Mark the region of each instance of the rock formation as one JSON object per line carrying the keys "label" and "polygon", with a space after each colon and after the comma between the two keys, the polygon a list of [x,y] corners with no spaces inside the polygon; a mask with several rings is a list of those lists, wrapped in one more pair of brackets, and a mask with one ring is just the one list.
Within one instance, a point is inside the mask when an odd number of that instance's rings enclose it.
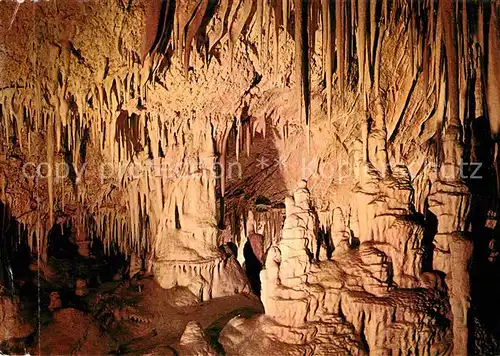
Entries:
{"label": "rock formation", "polygon": [[190,355],[197,355],[201,356],[204,355],[213,356],[217,355],[215,351],[210,346],[206,340],[206,336],[205,336],[200,324],[196,322],[191,322],[186,325],[186,328],[180,339],[180,345],[179,352],[183,354]]}
{"label": "rock formation", "polygon": [[[298,225],[297,221],[306,222],[311,216],[307,208],[308,197],[305,185],[301,181],[295,195],[299,203],[287,197],[287,216],[280,246],[272,247],[268,254],[265,269],[261,274],[262,286],[262,301],[267,315],[284,328],[292,328],[295,333],[304,333],[300,340],[305,345],[307,330],[317,328],[319,323],[323,327],[334,328],[347,321],[353,325],[356,332],[363,336],[364,345],[371,353],[380,354],[400,352],[431,354],[439,347],[437,340],[446,340],[446,330],[437,326],[434,312],[444,318],[447,311],[447,305],[440,289],[435,285],[427,285],[425,290],[413,290],[395,288],[404,283],[413,284],[404,288],[417,288],[421,269],[419,263],[413,264],[411,269],[399,261],[409,259],[409,263],[414,263],[412,255],[418,250],[423,235],[405,227],[411,223],[399,225],[399,235],[391,238],[390,231],[393,225],[385,225],[385,231],[377,231],[388,240],[362,240],[360,247],[350,247],[340,208],[335,209],[333,236],[337,246],[330,260],[315,262],[309,252],[307,240],[302,236],[313,236],[314,224]],[[320,349],[327,341],[310,341]],[[288,343],[286,337],[280,342]],[[297,214],[303,214],[299,221]]]}
{"label": "rock formation", "polygon": [[33,327],[28,323],[23,318],[19,302],[18,300],[14,300],[4,295],[0,295],[0,343],[12,339],[21,339],[30,335],[33,331]]}
{"label": "rock formation", "polygon": [[[498,243],[500,182],[499,133],[499,1],[437,1],[216,0],[38,1],[0,0],[0,287],[0,353],[91,353],[123,353],[280,355],[374,354],[457,355],[500,352],[500,328]],[[62,336],[67,344],[59,346],[56,337]]]}

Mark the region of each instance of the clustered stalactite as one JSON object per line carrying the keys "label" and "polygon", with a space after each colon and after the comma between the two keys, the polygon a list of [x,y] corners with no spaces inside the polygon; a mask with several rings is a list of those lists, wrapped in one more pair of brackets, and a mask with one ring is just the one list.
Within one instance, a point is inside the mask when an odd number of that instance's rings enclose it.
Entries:
{"label": "clustered stalactite", "polygon": [[[184,139],[177,130],[149,115],[142,107],[147,98],[147,88],[167,68],[174,55],[183,61],[184,73],[188,79],[193,50],[199,49],[210,63],[218,47],[227,43],[232,55],[237,41],[255,27],[258,34],[258,52],[261,59],[267,56],[273,40],[274,68],[278,70],[278,51],[281,43],[295,40],[295,84],[300,97],[298,101],[298,113],[307,127],[315,118],[311,116],[309,66],[310,54],[316,50],[316,28],[321,34],[322,62],[326,91],[326,113],[331,122],[334,92],[341,93],[340,104],[344,105],[344,93],[349,85],[357,81],[357,90],[363,100],[367,123],[373,120],[386,133],[389,144],[394,136],[407,103],[403,94],[396,105],[395,120],[385,129],[384,115],[375,103],[380,102],[381,47],[388,32],[407,31],[409,52],[412,56],[410,68],[414,82],[405,83],[403,90],[410,92],[417,80],[423,80],[428,93],[435,92],[435,108],[443,121],[436,134],[440,136],[443,130],[456,132],[462,141],[463,130],[474,118],[469,115],[471,98],[488,117],[493,138],[498,139],[500,107],[498,100],[499,75],[497,54],[499,49],[498,6],[496,2],[414,1],[376,1],[228,0],[174,1],[162,1],[157,27],[158,31],[144,57],[128,53],[129,69],[110,75],[104,70],[90,91],[71,91],[66,87],[67,67],[55,72],[52,87],[37,81],[24,89],[2,89],[1,99],[2,132],[7,143],[14,137],[21,150],[31,150],[33,133],[43,131],[47,134],[47,161],[51,167],[55,164],[53,151],[60,151],[66,146],[76,167],[81,166],[79,149],[85,131],[117,160],[133,160],[134,156],[147,146],[153,157],[162,157],[170,145],[183,144]],[[132,236],[144,234],[149,209],[146,196],[149,188],[131,187],[129,218],[115,219],[103,213],[87,212],[98,216],[97,227],[107,223],[104,235],[119,235],[128,230]],[[68,199],[67,194],[74,194],[77,201],[84,201],[86,192],[77,189],[63,194],[49,175],[47,212],[49,220],[53,223],[55,206]],[[239,121],[237,132],[238,140],[246,142],[248,152],[256,122]],[[217,146],[223,164],[227,142],[227,132]],[[218,17],[214,32],[206,36],[207,26],[214,16]],[[135,236],[130,246],[142,246],[146,240]],[[34,231],[38,220],[29,218],[24,222]],[[225,186],[223,178],[220,185],[223,198]],[[117,109],[121,110],[118,118],[111,118]],[[471,88],[472,78],[479,84]],[[133,187],[123,180],[123,186]],[[56,93],[48,98],[46,92]]]}
{"label": "clustered stalactite", "polygon": [[[474,150],[463,152],[469,130],[475,119],[486,116],[495,146],[497,197],[500,191],[500,127],[499,10],[497,1],[422,1],[254,0],[163,0],[150,20],[155,30],[147,35],[147,44],[142,54],[121,49],[127,65],[110,72],[108,61],[94,77],[89,87],[69,85],[71,75],[68,55],[79,56],[71,41],[53,49],[58,61],[49,80],[35,79],[0,90],[0,134],[14,160],[23,155],[46,163],[45,179],[36,179],[31,187],[35,194],[17,201],[6,194],[13,191],[5,173],[0,175],[1,201],[18,213],[22,236],[43,262],[47,262],[49,230],[62,219],[67,203],[79,205],[70,218],[76,227],[78,244],[84,246],[95,235],[103,240],[106,253],[117,247],[127,255],[146,256],[165,248],[164,267],[168,278],[205,269],[207,279],[221,277],[212,271],[227,263],[215,247],[224,243],[222,229],[243,246],[248,233],[247,216],[252,215],[254,233],[263,235],[263,249],[276,245],[283,236],[283,208],[270,203],[252,207],[248,200],[229,200],[238,194],[228,181],[230,146],[234,143],[237,162],[244,152],[249,158],[257,133],[265,138],[275,134],[266,122],[268,113],[255,117],[249,110],[246,95],[262,80],[259,73],[233,116],[214,113],[212,117],[197,117],[198,113],[165,112],[150,105],[149,96],[155,89],[169,91],[163,80],[170,69],[179,70],[187,87],[196,81],[199,57],[206,68],[220,61],[220,53],[227,49],[233,74],[240,44],[253,35],[260,69],[272,63],[276,82],[289,80],[280,78],[282,48],[292,48],[291,86],[296,94],[292,112],[304,126],[309,150],[311,124],[328,122],[328,132],[336,131],[335,112],[351,110],[348,96],[354,91],[361,104],[360,136],[363,144],[359,166],[368,166],[371,177],[357,176],[356,194],[366,201],[358,211],[344,211],[347,220],[358,221],[358,230],[369,230],[362,216],[371,214],[371,192],[363,192],[363,184],[387,177],[406,180],[397,192],[416,190],[415,211],[448,219],[447,207],[458,208],[456,227],[440,223],[435,240],[451,249],[436,252],[444,265],[434,269],[448,273],[454,340],[458,352],[466,350],[469,283],[466,265],[472,254],[464,223],[470,193],[460,180],[430,179],[427,175],[398,166],[402,152],[400,136],[407,134],[405,117],[415,118],[427,103],[430,109],[420,128],[428,121],[435,125],[430,147],[420,165],[434,161],[439,165],[455,165],[476,159]],[[77,184],[85,178],[87,140],[110,160],[111,166],[124,168],[91,193],[93,183]],[[155,171],[137,178],[129,169],[148,160],[154,168],[178,162],[184,163],[172,178]],[[312,78],[319,61],[323,99],[320,111],[312,108],[313,85]],[[191,261],[175,260],[181,247],[167,245],[176,238],[199,255]],[[70,182],[60,181],[53,173],[62,162],[71,163]],[[346,244],[354,225],[331,232],[339,245]],[[335,213],[322,211],[318,215],[321,230],[333,224]],[[421,261],[414,256],[409,267],[390,254],[391,260],[418,271]],[[203,174],[212,168],[215,161],[220,165],[217,181]],[[279,133],[284,143],[290,137],[288,121]],[[308,239],[312,253],[320,255],[313,236]],[[410,59],[382,57],[404,52]],[[161,284],[169,287],[177,284],[174,277]],[[392,81],[385,66],[397,72]],[[308,216],[310,201],[300,214]],[[393,155],[393,167],[389,167],[389,150]],[[288,200],[289,210],[293,211],[296,203]],[[411,97],[417,89],[425,92]],[[206,295],[212,287],[203,286]],[[337,138],[344,147],[350,144]],[[184,181],[178,176],[193,177]],[[405,70],[409,75],[396,75]],[[349,148],[349,155],[358,150]]]}

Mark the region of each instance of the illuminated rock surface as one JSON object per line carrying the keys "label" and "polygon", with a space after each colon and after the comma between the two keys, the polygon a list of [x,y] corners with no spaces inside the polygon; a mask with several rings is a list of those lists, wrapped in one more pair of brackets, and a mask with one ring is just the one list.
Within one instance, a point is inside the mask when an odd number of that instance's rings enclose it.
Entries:
{"label": "illuminated rock surface", "polygon": [[54,354],[307,355],[443,355],[494,354],[499,352],[500,323],[497,225],[500,173],[497,156],[500,126],[498,1],[401,1],[210,0],[51,1],[0,1],[0,317],[0,351],[6,353]]}

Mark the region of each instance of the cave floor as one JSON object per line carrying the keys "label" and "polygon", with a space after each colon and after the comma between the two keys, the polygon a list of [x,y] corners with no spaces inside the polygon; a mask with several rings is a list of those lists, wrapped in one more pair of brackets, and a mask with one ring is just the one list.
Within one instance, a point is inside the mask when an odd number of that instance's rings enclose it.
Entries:
{"label": "cave floor", "polygon": [[178,353],[176,349],[187,324],[191,321],[196,321],[201,325],[214,350],[224,353],[218,341],[220,332],[226,323],[236,316],[250,317],[263,312],[262,303],[254,296],[241,294],[199,302],[195,296],[185,288],[162,289],[151,277],[137,277],[131,280],[104,283],[96,288],[90,288],[87,296],[73,298],[71,305],[65,305],[61,308],[41,315],[41,326],[27,351],[31,354],[58,355],[83,354],[102,355],[100,354],[131,355],[158,354],[165,355]]}

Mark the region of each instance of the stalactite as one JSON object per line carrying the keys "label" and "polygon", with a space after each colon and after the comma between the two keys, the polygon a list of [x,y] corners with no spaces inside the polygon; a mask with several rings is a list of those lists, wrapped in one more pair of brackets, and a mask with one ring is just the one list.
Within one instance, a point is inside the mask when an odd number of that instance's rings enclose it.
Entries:
{"label": "stalactite", "polygon": [[484,6],[482,1],[478,1],[478,10],[477,31],[477,40],[479,45],[480,51],[480,55],[484,55],[485,54],[484,50],[485,48],[484,35]]}
{"label": "stalactite", "polygon": [[377,22],[376,13],[377,5],[380,1],[369,1],[370,6],[369,9],[369,31],[368,35],[369,41],[369,56],[368,63],[373,64],[375,56],[376,44],[376,38]]}
{"label": "stalactite", "polygon": [[452,0],[439,1],[439,5],[443,7],[440,11],[442,18],[444,33],[444,38],[447,63],[446,68],[447,76],[448,100],[450,117],[448,119],[448,125],[450,126],[461,127],[460,121],[459,110],[458,66],[457,51],[456,24],[455,12],[453,8],[454,4]]}
{"label": "stalactite", "polygon": [[367,85],[367,78],[365,78],[367,62],[367,43],[366,39],[367,27],[367,5],[365,1],[359,1],[357,4],[357,29],[356,33],[357,41],[358,66],[359,76],[359,83],[358,87],[360,92],[365,93]]}
{"label": "stalactite", "polygon": [[460,51],[458,56],[459,64],[459,100],[460,120],[463,127],[465,122],[467,114],[468,98],[468,89],[470,78],[470,71],[469,46],[469,32],[467,16],[467,10],[465,1],[459,9],[456,9],[460,11],[461,21],[461,28],[458,33],[459,49]]}
{"label": "stalactite", "polygon": [[381,59],[382,47],[386,32],[385,29],[385,25],[381,24],[379,32],[378,41],[378,42],[376,46],[376,50],[374,60],[374,89],[375,95],[379,96],[380,76],[380,71]]}
{"label": "stalactite", "polygon": [[436,97],[436,101],[437,103],[440,96],[440,91],[442,90],[441,83],[442,83],[441,78],[443,62],[442,57],[442,53],[443,47],[442,43],[443,39],[443,25],[440,19],[441,13],[440,5],[437,9],[436,22],[436,29],[435,44],[436,52],[434,56],[434,66],[433,70],[434,74],[434,79],[436,87],[435,93]]}
{"label": "stalactite", "polygon": [[258,48],[259,58],[262,62],[263,44],[263,23],[264,5],[264,1],[266,0],[257,0],[256,9],[256,23],[258,35]]}
{"label": "stalactite", "polygon": [[[344,82],[345,74],[346,67],[345,66],[346,61],[345,58],[345,47],[344,43],[345,39],[345,13],[344,6],[345,2],[342,0],[336,2],[336,9],[335,13],[336,17],[336,25],[337,47],[337,68],[338,74],[341,99],[341,104],[343,107],[344,101],[344,92],[345,86]],[[329,119],[331,122],[331,113],[329,113]]]}
{"label": "stalactite", "polygon": [[280,34],[281,17],[282,11],[281,7],[282,5],[281,0],[276,0],[276,1],[274,9],[274,49],[273,53],[274,61],[274,65],[276,76],[277,77],[278,77],[279,69],[279,43],[280,39],[279,32]]}
{"label": "stalactite", "polygon": [[3,115],[3,124],[5,132],[5,136],[6,144],[9,145],[10,143],[10,136],[9,127],[10,129],[9,111],[7,107],[7,96],[4,96],[4,98],[2,107],[3,111],[5,111]]}
{"label": "stalactite", "polygon": [[410,64],[411,72],[411,76],[414,76],[416,71],[415,70],[415,55],[414,51],[415,45],[415,41],[414,20],[414,13],[412,12],[410,16],[409,26],[408,31],[409,43],[408,43],[410,58],[409,60]]}
{"label": "stalactite", "polygon": [[333,61],[333,35],[332,31],[333,29],[332,22],[331,5],[327,5],[326,9],[327,11],[326,20],[327,18],[327,38],[326,61],[326,79],[327,101],[327,114],[330,125],[332,122],[331,114],[332,106],[332,99]]}
{"label": "stalactite", "polygon": [[200,27],[208,7],[209,0],[202,0],[200,4],[195,11],[194,17],[189,24],[187,28],[186,35],[186,48],[184,54],[184,71],[187,79],[188,72],[190,55],[193,41]]}
{"label": "stalactite", "polygon": [[467,70],[467,66],[469,62],[468,54],[469,54],[468,50],[469,46],[469,37],[468,18],[466,2],[462,2],[460,10],[461,18],[461,31],[458,33],[460,45],[460,49],[459,58],[462,62],[462,68],[463,72],[465,78]]}
{"label": "stalactite", "polygon": [[[441,84],[442,72],[441,58],[446,58],[446,83],[449,89],[450,125],[459,124],[461,115],[465,112],[465,85],[470,69],[467,8],[461,3],[461,31],[456,30],[457,19],[453,5],[449,0],[442,6],[437,24],[433,12],[434,1],[429,1],[430,13],[425,27],[415,13],[425,8],[420,3],[411,9],[401,9],[401,2],[392,2],[393,12],[389,12],[389,0],[384,0],[381,9],[384,21],[379,22],[376,3],[336,1],[333,8],[328,0],[321,3],[324,74],[326,78],[328,119],[332,121],[333,70],[336,63],[342,105],[349,71],[349,60],[354,57],[352,51],[357,50],[360,90],[365,98],[370,92],[370,81],[374,83],[374,94],[378,95],[382,43],[397,8],[410,18],[409,46],[411,51],[421,40],[423,53],[411,60],[411,68],[416,72],[417,66],[422,63],[425,89],[429,89],[433,77],[440,99],[446,96]],[[141,71],[139,66],[130,59],[131,72],[120,78],[108,76],[86,97],[83,92],[71,93],[62,88],[55,94],[56,99],[42,112],[42,85],[36,82],[34,105],[10,94],[1,94],[3,129],[7,143],[15,135],[22,151],[27,149],[29,154],[38,132],[44,125],[47,133],[47,160],[51,168],[55,165],[53,154],[66,144],[72,151],[74,165],[78,168],[83,134],[86,125],[103,151],[108,151],[114,163],[134,158],[135,151],[117,125],[113,114],[124,102],[139,96],[143,101],[149,70]],[[128,253],[135,249],[148,247],[148,215],[164,210],[169,193],[166,180],[140,180],[136,185],[123,177],[121,186],[128,191],[128,213],[100,213],[95,215],[95,228],[103,237],[107,251],[111,250],[116,243]],[[218,9],[221,21],[211,48],[228,34],[232,58],[234,48],[256,6],[259,58],[263,56],[264,46],[270,46],[270,35],[273,30],[273,55],[275,72],[279,73],[280,28],[283,24],[286,40],[291,7],[288,0],[267,1],[263,0],[251,1],[221,0]],[[296,84],[300,94],[299,107],[299,119],[305,118],[308,143],[309,148],[309,109],[308,46],[314,52],[314,36],[319,2],[295,0],[295,60]],[[490,27],[487,34],[483,34],[484,20],[481,6],[477,36],[481,52],[487,47],[489,54],[482,53],[488,64],[486,92],[492,134],[496,136],[500,130],[498,109],[499,87],[497,54],[499,50],[496,5],[492,5]],[[150,154],[156,159],[176,145],[182,146],[190,139],[172,125],[165,125],[160,118],[147,117],[142,111],[126,129],[133,132],[134,139],[144,147],[150,138]],[[207,12],[209,0],[177,2],[175,37],[175,48],[183,61],[184,74],[188,72],[191,50]],[[253,132],[260,127],[253,122],[239,118],[235,132],[236,155],[238,159],[243,148],[249,156]],[[56,198],[60,192],[63,206],[68,200],[66,188],[55,184],[51,171],[48,176],[48,195],[49,221],[53,223]],[[150,53],[164,52],[163,43],[167,24],[166,13]],[[281,222],[266,220],[265,229],[266,235],[275,236]],[[45,236],[40,226],[36,233],[39,252],[44,251]],[[220,164],[226,165],[227,135],[220,146]],[[150,189],[162,195],[157,206],[151,206]],[[226,193],[225,173],[220,183],[222,199]],[[288,123],[282,127],[284,145],[288,136]],[[447,56],[441,56],[442,33]],[[398,120],[407,115],[397,106]],[[410,114],[417,114],[420,103],[414,105]],[[93,113],[88,113],[90,96],[93,102]],[[78,193],[78,200],[85,201],[85,192]],[[23,127],[25,120],[35,127]],[[358,38],[354,46],[354,30]],[[126,119],[132,122],[132,112]],[[444,111],[444,104],[440,103],[440,110]],[[333,62],[334,48],[337,58]],[[44,222],[41,215],[37,223]],[[272,219],[271,213],[265,219]]]}
{"label": "stalactite", "polygon": [[241,118],[238,118],[235,127],[235,150],[236,158],[237,162],[239,162],[240,150],[240,146],[242,138],[241,131],[242,128],[241,123]]}
{"label": "stalactite", "polygon": [[384,24],[386,27],[386,29],[389,25],[390,17],[390,13],[389,0],[383,0],[382,3],[382,12],[384,19]]}
{"label": "stalactite", "polygon": [[[54,161],[54,133],[53,122],[51,118],[49,118],[47,130],[47,159],[48,169],[47,173],[48,195],[49,221],[51,225],[54,221],[54,177],[53,173]],[[46,250],[45,246],[42,245],[44,252],[42,255],[42,260],[45,261],[47,260]]]}
{"label": "stalactite", "polygon": [[322,0],[322,4],[321,2],[322,8],[322,55],[323,65],[322,67],[323,71],[323,75],[327,74],[326,73],[326,65],[327,61],[326,57],[328,45],[328,38],[330,30],[329,23],[329,0]]}
{"label": "stalactite", "polygon": [[215,46],[219,44],[219,43],[228,31],[229,21],[229,17],[231,10],[231,6],[232,0],[221,0],[219,6],[217,7],[217,11],[219,15],[221,23],[216,29],[219,29],[217,30],[209,49],[209,54],[212,54]]}
{"label": "stalactite", "polygon": [[251,14],[254,3],[250,1],[245,1],[244,4],[240,4],[235,10],[229,29],[229,41],[231,64],[232,68],[232,63],[235,43],[241,34],[246,24],[248,19]]}
{"label": "stalactite", "polygon": [[266,61],[269,61],[270,57],[270,39],[272,16],[272,9],[271,5],[267,0],[265,3],[264,9],[264,13],[265,35],[265,55]]}
{"label": "stalactite", "polygon": [[220,176],[220,189],[221,193],[220,202],[220,215],[219,228],[224,229],[225,206],[224,205],[226,185],[227,147],[227,141],[230,134],[230,130],[226,127],[222,136],[220,142],[218,149],[220,153],[219,157],[220,169],[221,169]]}
{"label": "stalactite", "polygon": [[491,134],[495,142],[495,150],[494,163],[496,172],[497,184],[497,197],[500,196],[500,164],[499,160],[500,140],[500,65],[498,55],[500,52],[500,48],[499,9],[498,4],[494,2],[490,3],[491,11],[489,26],[488,40],[487,49],[488,47],[487,57],[486,90],[488,115],[490,126]]}
{"label": "stalactite", "polygon": [[23,151],[22,128],[24,125],[23,121],[24,117],[23,110],[23,105],[22,103],[18,103],[18,109],[14,108],[14,114],[16,125],[16,130],[17,130],[16,134],[19,146],[20,146],[21,151]]}
{"label": "stalactite", "polygon": [[[154,58],[157,52],[164,53],[169,39],[166,32],[168,27],[168,23],[167,22],[171,4],[171,0],[166,0],[161,2],[161,14],[158,26],[158,30],[155,38],[149,50],[150,58]],[[125,90],[125,95],[127,95],[127,90]],[[153,12],[152,16],[156,15]]]}
{"label": "stalactite", "polygon": [[177,54],[178,58],[183,58],[184,48],[186,37],[185,39],[186,32],[185,34],[186,27],[190,20],[192,16],[200,4],[199,0],[195,1],[184,1],[176,2],[176,11],[177,31],[176,36]]}
{"label": "stalactite", "polygon": [[251,134],[251,130],[250,125],[248,122],[245,126],[245,133],[246,139],[245,137],[246,147],[246,152],[248,158],[250,155],[250,148],[252,139]]}
{"label": "stalactite", "polygon": [[[307,4],[302,0],[295,0],[295,24],[294,28],[295,40],[295,67],[296,83],[299,95],[300,95],[299,106],[299,115],[300,121],[304,120],[308,132],[309,120],[308,85],[308,73],[307,26],[307,11],[304,5]],[[309,141],[309,137],[307,137],[308,143]]]}
{"label": "stalactite", "polygon": [[318,4],[321,0],[311,0],[306,3],[307,11],[307,18],[308,20],[307,25],[307,29],[308,39],[307,39],[309,46],[309,50],[311,54],[315,53],[316,47],[316,34],[318,18],[317,13],[318,15]]}
{"label": "stalactite", "polygon": [[430,40],[428,38],[424,38],[423,43],[424,41],[424,45],[423,60],[422,69],[423,83],[426,94],[428,93],[429,81],[429,75],[430,59],[431,55],[430,51],[431,51],[430,45],[426,41]]}
{"label": "stalactite", "polygon": [[286,42],[287,36],[288,27],[289,9],[289,1],[291,0],[283,0],[282,5],[283,18],[284,36]]}

